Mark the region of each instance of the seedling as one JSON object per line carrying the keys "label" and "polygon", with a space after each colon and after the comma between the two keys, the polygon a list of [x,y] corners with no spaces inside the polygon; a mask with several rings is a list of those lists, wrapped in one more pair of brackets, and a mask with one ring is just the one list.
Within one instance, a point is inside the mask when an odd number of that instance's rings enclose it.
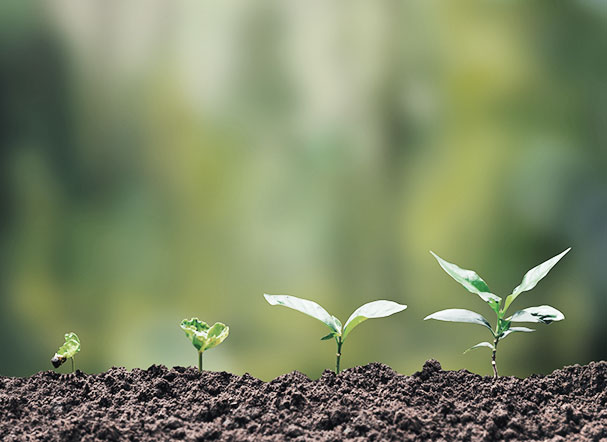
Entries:
{"label": "seedling", "polygon": [[72,373],[75,373],[75,368],[74,357],[76,353],[80,351],[80,341],[77,335],[73,332],[69,332],[64,335],[65,343],[60,347],[51,360],[52,365],[56,368],[60,367],[64,363],[69,359],[71,360]]}
{"label": "seedling", "polygon": [[437,260],[442,268],[454,279],[462,285],[470,292],[476,294],[488,304],[497,316],[495,331],[490,324],[482,315],[466,309],[450,309],[439,311],[428,316],[423,320],[432,319],[443,321],[471,323],[481,325],[489,329],[493,336],[493,342],[481,342],[468,349],[464,353],[476,348],[485,347],[492,349],[492,366],[495,379],[499,376],[496,363],[496,355],[498,343],[513,332],[532,332],[536,330],[525,327],[512,327],[511,322],[527,322],[549,324],[555,321],[563,320],[564,316],[561,312],[551,306],[545,305],[518,310],[512,315],[506,318],[506,312],[512,303],[521,293],[533,289],[541,279],[545,277],[548,273],[570,249],[570,248],[528,271],[524,276],[521,284],[514,289],[512,294],[508,295],[502,306],[502,299],[491,292],[485,281],[473,271],[463,269],[442,259],[434,253],[430,252]]}
{"label": "seedling", "polygon": [[402,305],[392,301],[382,300],[375,301],[365,304],[354,311],[348,319],[343,327],[339,319],[331,315],[322,307],[318,304],[312,301],[287,295],[272,295],[264,294],[265,299],[272,305],[281,305],[301,312],[319,320],[327,325],[331,331],[329,334],[321,338],[321,340],[327,340],[334,338],[337,344],[336,363],[335,373],[340,373],[340,368],[341,348],[346,338],[355,327],[367,319],[374,318],[386,317],[406,309],[407,305]]}
{"label": "seedling", "polygon": [[184,331],[186,335],[191,341],[194,346],[198,351],[198,367],[201,372],[203,368],[203,352],[216,346],[223,342],[229,336],[229,327],[222,323],[215,323],[212,327],[197,318],[193,318],[189,320],[185,319],[181,321],[180,326]]}

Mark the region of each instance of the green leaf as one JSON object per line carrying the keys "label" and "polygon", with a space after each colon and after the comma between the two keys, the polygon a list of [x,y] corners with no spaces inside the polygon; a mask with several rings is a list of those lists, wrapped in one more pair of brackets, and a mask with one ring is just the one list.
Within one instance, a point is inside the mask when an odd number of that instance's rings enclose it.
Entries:
{"label": "green leaf", "polygon": [[507,320],[514,322],[529,322],[549,324],[555,321],[559,321],[565,318],[561,312],[553,307],[544,304],[543,306],[531,307],[516,312]]}
{"label": "green leaf", "polygon": [[65,342],[58,350],[56,354],[61,357],[66,358],[70,358],[74,357],[76,353],[80,352],[80,341],[77,335],[73,332],[69,332],[64,335]]}
{"label": "green leaf", "polygon": [[74,357],[76,353],[80,351],[80,341],[77,335],[73,332],[69,332],[64,335],[65,342],[58,350],[54,355],[51,362],[56,369],[68,360],[67,359]]}
{"label": "green leaf", "polygon": [[210,326],[205,322],[201,321],[197,318],[193,318],[189,320],[184,319],[180,324],[180,326],[195,347],[199,352],[203,352],[216,346],[223,342],[229,336],[229,327],[222,323],[216,323],[212,326]]}
{"label": "green leaf", "polygon": [[493,350],[494,350],[494,348],[493,344],[490,343],[485,341],[486,342],[481,342],[469,348],[463,352],[465,354],[471,350],[476,349],[482,347],[487,347]]}
{"label": "green leaf", "polygon": [[506,311],[511,304],[521,293],[533,289],[538,283],[542,279],[546,276],[549,272],[558,262],[561,258],[571,250],[569,247],[567,250],[528,271],[524,276],[521,284],[514,289],[511,295],[507,296],[503,312]]}
{"label": "green leaf", "polygon": [[289,295],[275,295],[263,294],[268,303],[272,305],[281,305],[301,312],[314,318],[319,320],[327,325],[331,330],[339,335],[342,333],[342,327],[340,321],[336,318],[328,313],[325,309],[315,302]]}
{"label": "green leaf", "polygon": [[333,332],[332,332],[327,335],[321,338],[321,340],[328,340],[335,337],[337,335]]}
{"label": "green leaf", "polygon": [[504,339],[506,337],[510,334],[516,332],[533,332],[536,330],[525,327],[511,327],[503,333],[500,339]]}
{"label": "green leaf", "polygon": [[488,321],[481,315],[472,311],[464,309],[447,309],[431,314],[424,318],[424,320],[433,319],[442,321],[457,322],[478,324],[487,327],[493,335],[493,331]]}
{"label": "green leaf", "polygon": [[475,271],[463,269],[452,263],[447,262],[431,251],[429,252],[435,257],[439,264],[451,277],[462,285],[470,292],[476,294],[489,304],[494,311],[497,311],[501,302],[501,298],[491,293],[489,287],[481,277]]}
{"label": "green leaf", "polygon": [[386,317],[406,309],[407,305],[402,305],[392,301],[384,300],[379,300],[364,304],[353,312],[346,322],[343,333],[343,339],[345,340],[349,333],[358,325],[368,319]]}

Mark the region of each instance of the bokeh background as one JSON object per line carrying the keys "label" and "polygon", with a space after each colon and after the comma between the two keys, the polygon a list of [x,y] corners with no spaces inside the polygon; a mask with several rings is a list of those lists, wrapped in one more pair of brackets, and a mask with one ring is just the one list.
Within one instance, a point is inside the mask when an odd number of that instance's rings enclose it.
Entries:
{"label": "bokeh background", "polygon": [[380,361],[407,375],[419,369],[427,358],[438,358],[444,367],[490,374],[489,353],[485,348],[462,356],[463,349],[489,337],[483,327],[421,320],[427,314],[449,307],[471,308],[491,318],[490,308],[447,276],[429,254],[430,248],[446,259],[478,272],[497,295],[507,296],[527,270],[572,245],[573,249],[533,291],[520,296],[513,307],[550,304],[565,312],[566,320],[504,341],[498,357],[502,373],[520,376],[548,372],[566,365],[607,358],[607,7],[605,0],[539,1],[258,1],[254,2],[178,0],[31,1],[3,0],[0,11],[0,374],[25,376],[51,367],[49,360],[69,330],[79,333],[83,347],[75,362],[85,372],[100,372],[114,365],[145,368],[152,364],[196,365],[196,352],[177,325],[185,316],[225,322],[232,328],[227,341],[204,356],[207,369],[251,374],[266,380],[295,369],[314,377],[334,365],[335,344],[318,340],[327,332],[321,323],[295,312],[266,304],[262,293],[290,294],[315,300],[343,320],[359,305],[374,299],[390,299],[410,305],[404,313],[360,325],[344,346],[343,367]]}

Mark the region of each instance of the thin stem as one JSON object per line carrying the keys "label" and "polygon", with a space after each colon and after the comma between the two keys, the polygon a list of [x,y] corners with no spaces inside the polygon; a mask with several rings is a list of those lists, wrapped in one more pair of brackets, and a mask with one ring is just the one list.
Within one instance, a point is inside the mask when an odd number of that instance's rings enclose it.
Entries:
{"label": "thin stem", "polygon": [[496,362],[496,353],[497,347],[499,340],[500,339],[496,337],[494,340],[494,346],[492,354],[492,366],[494,375],[494,379],[498,379],[498,372]]}
{"label": "thin stem", "polygon": [[342,338],[340,335],[337,339],[337,344],[336,363],[336,374],[339,374],[340,370],[340,369],[341,348],[343,343]]}
{"label": "thin stem", "polygon": [[75,367],[74,358],[75,357],[69,358],[71,359],[72,373],[76,372],[75,371]]}
{"label": "thin stem", "polygon": [[199,352],[198,355],[198,365],[199,371],[202,371],[203,369],[203,352]]}

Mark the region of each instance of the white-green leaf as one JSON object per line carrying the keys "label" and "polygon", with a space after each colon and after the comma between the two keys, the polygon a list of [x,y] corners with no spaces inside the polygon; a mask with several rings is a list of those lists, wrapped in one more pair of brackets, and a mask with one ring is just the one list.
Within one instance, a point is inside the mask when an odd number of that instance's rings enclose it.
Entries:
{"label": "white-green leaf", "polygon": [[[332,320],[333,319],[335,325],[338,329],[339,331],[343,330],[342,324],[340,320],[336,317],[332,315],[331,316]],[[338,334],[340,334],[339,332]]]}
{"label": "white-green leaf", "polygon": [[511,295],[506,298],[504,309],[505,312],[511,304],[521,293],[533,289],[538,283],[542,279],[546,276],[549,272],[558,262],[561,258],[571,250],[569,247],[567,250],[537,266],[527,272],[524,276],[521,284],[514,289]]}
{"label": "white-green leaf", "polygon": [[212,326],[209,326],[206,322],[201,321],[197,318],[192,318],[189,320],[184,319],[180,324],[180,326],[195,347],[199,352],[203,352],[216,346],[223,342],[229,336],[229,327],[222,323],[216,323]]}
{"label": "white-green leaf", "polygon": [[536,330],[525,327],[511,327],[503,333],[501,338],[499,339],[503,339],[510,334],[516,332],[533,332]]}
{"label": "white-green leaf", "polygon": [[58,350],[54,355],[51,362],[56,369],[68,360],[70,358],[74,358],[75,354],[80,351],[80,341],[77,335],[73,332],[69,332],[64,335],[65,342]]}
{"label": "white-green leaf", "polygon": [[442,321],[457,322],[478,324],[486,327],[494,334],[488,321],[481,315],[472,311],[464,309],[447,309],[431,314],[424,318],[424,320],[433,319]]}
{"label": "white-green leaf", "polygon": [[359,324],[368,319],[386,317],[406,309],[407,305],[402,305],[392,301],[384,300],[379,300],[364,304],[353,312],[346,322],[343,331],[343,338],[344,340],[351,331]]}
{"label": "white-green leaf", "polygon": [[314,318],[319,320],[327,325],[331,330],[341,336],[342,330],[341,323],[333,316],[328,313],[325,309],[315,302],[289,295],[275,295],[263,294],[268,303],[272,305],[281,305],[301,312]]}
{"label": "white-green leaf", "polygon": [[477,295],[491,306],[494,311],[498,308],[501,301],[501,298],[491,293],[489,287],[481,277],[475,271],[463,269],[452,263],[447,262],[431,251],[430,252],[436,259],[441,267],[455,280],[465,287],[468,291]]}
{"label": "white-green leaf", "polygon": [[487,347],[493,350],[494,348],[493,344],[492,344],[488,342],[481,342],[471,347],[464,351],[464,354],[470,351],[471,350],[476,349],[482,347]]}
{"label": "white-green leaf", "polygon": [[80,351],[80,341],[77,335],[73,332],[69,332],[64,335],[65,342],[58,350],[55,355],[65,358],[73,358],[76,353]]}
{"label": "white-green leaf", "polygon": [[541,306],[531,307],[515,312],[508,320],[512,322],[529,322],[549,324],[555,321],[559,321],[565,318],[561,312],[553,307],[546,305]]}

